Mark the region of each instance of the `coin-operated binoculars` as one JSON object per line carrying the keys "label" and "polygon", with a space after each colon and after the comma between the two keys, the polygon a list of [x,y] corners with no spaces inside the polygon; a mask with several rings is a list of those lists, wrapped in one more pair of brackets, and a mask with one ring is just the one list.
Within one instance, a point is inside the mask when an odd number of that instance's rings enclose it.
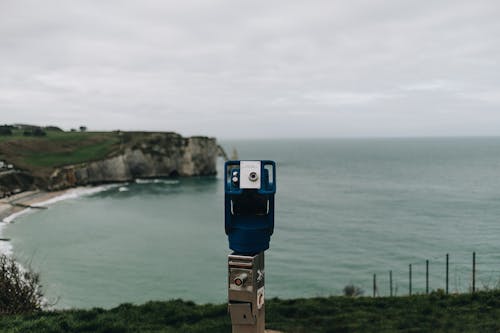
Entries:
{"label": "coin-operated binoculars", "polygon": [[264,251],[269,248],[270,237],[274,230],[274,198],[276,190],[276,170],[274,161],[227,161],[225,165],[225,231],[228,236],[229,246],[234,252],[228,256],[228,307],[231,318],[233,333],[263,333],[265,328],[264,279]]}

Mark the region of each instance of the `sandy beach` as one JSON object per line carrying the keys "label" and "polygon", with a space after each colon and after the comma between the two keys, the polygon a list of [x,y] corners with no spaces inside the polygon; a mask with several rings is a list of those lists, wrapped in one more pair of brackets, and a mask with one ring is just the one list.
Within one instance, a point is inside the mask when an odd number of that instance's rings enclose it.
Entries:
{"label": "sandy beach", "polygon": [[121,185],[116,183],[114,184],[109,184],[97,186],[77,187],[67,189],[58,191],[51,191],[51,192],[39,190],[28,191],[13,195],[7,198],[0,199],[0,223],[11,222],[5,220],[10,216],[26,209],[47,209],[47,206],[57,201],[73,198],[76,198],[83,195],[88,195],[100,192]]}
{"label": "sandy beach", "polygon": [[0,199],[0,224],[9,216],[29,208],[28,206],[32,206],[37,207],[37,204],[42,203],[49,200],[62,195],[66,193],[68,190],[49,192],[37,190],[33,191],[28,191],[13,195],[7,198]]}

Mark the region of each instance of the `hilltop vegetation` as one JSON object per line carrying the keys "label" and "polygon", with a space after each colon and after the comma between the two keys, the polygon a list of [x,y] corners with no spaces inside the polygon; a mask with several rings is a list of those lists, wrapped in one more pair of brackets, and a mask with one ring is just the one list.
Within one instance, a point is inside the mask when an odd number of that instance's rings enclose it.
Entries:
{"label": "hilltop vegetation", "polygon": [[221,150],[215,139],[204,136],[183,137],[179,134],[172,132],[88,132],[84,126],[80,127],[80,131],[74,130],[65,132],[56,127],[38,127],[29,125],[15,126],[3,125],[2,130],[4,134],[0,134],[0,197],[32,189],[57,190],[80,186],[132,181],[138,178],[154,178],[202,176],[213,176],[216,172],[216,159]]}
{"label": "hilltop vegetation", "polygon": [[11,134],[4,135],[0,135],[0,160],[4,160],[15,165],[18,168],[28,171],[35,176],[46,177],[54,167],[71,164],[75,164],[100,159],[119,149],[120,137],[118,132],[65,132],[53,127],[49,127],[44,129],[38,128],[28,131],[25,129],[11,129]]}
{"label": "hilltop vegetation", "polygon": [[[408,297],[363,298],[335,297],[288,300],[271,299],[266,302],[266,327],[290,333],[344,332],[375,332],[379,333],[400,332],[438,332],[475,332],[479,333],[500,332],[500,291],[448,296],[441,293]],[[0,326],[3,332],[45,332],[49,333],[76,332],[157,332],[230,333],[231,328],[226,305],[197,305],[192,302],[177,300],[165,302],[150,302],[140,306],[124,304],[110,310],[97,309],[83,310],[49,311],[20,316],[8,316],[0,317]]]}

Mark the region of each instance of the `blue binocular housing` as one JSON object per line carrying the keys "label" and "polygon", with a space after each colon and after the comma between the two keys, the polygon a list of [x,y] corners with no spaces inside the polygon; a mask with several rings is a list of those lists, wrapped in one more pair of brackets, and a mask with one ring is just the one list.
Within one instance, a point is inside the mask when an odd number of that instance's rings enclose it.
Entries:
{"label": "blue binocular housing", "polygon": [[260,161],[241,161],[233,160],[225,162],[225,231],[228,236],[229,246],[236,254],[247,255],[255,255],[269,248],[270,237],[274,230],[274,198],[276,191],[276,171],[275,162],[266,160]]}

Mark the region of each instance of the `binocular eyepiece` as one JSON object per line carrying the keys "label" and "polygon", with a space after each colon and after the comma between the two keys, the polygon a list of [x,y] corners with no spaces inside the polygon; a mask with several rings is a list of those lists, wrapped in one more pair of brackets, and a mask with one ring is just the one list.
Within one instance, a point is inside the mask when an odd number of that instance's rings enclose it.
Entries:
{"label": "binocular eyepiece", "polygon": [[230,249],[241,255],[253,255],[268,249],[271,236],[274,230],[274,198],[276,190],[276,170],[274,161],[262,160],[264,161],[226,161],[225,166],[225,231],[228,236]]}

